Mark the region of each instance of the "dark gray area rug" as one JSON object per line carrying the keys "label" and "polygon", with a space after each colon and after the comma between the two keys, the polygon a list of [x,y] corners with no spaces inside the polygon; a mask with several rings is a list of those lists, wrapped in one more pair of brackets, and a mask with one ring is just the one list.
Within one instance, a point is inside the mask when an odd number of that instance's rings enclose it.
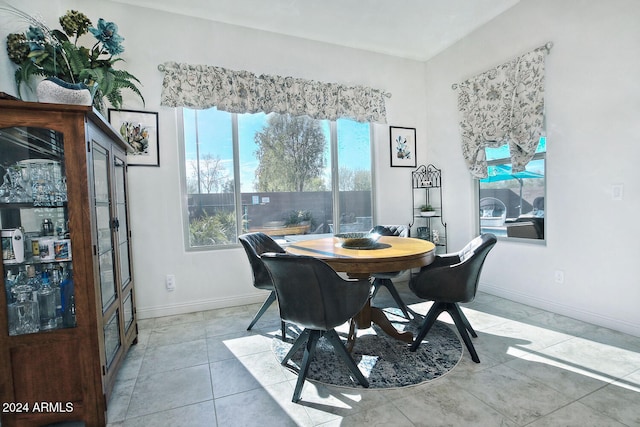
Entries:
{"label": "dark gray area rug", "polygon": [[[370,388],[394,388],[410,386],[436,379],[453,369],[462,358],[462,344],[455,332],[445,323],[438,321],[429,332],[416,352],[409,351],[409,345],[390,337],[375,325],[371,328],[359,330],[352,355],[356,363],[370,383]],[[334,354],[332,345],[322,337],[317,346],[315,355],[310,365],[307,379],[331,385],[347,387],[361,387],[340,358]],[[278,361],[281,362],[301,330],[294,326],[289,326],[287,333],[287,341],[283,342],[278,335],[273,339],[271,347]],[[411,321],[395,316],[391,312],[385,311],[397,329],[411,331],[415,337],[422,322],[421,316]],[[304,350],[304,346],[288,361],[287,367],[297,373],[301,364]],[[347,329],[338,329],[339,335],[346,341]]]}

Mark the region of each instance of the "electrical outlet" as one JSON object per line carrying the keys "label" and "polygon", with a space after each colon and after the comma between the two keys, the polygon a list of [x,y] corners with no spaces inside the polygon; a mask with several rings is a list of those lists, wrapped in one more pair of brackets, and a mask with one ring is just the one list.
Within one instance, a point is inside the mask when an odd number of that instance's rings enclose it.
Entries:
{"label": "electrical outlet", "polygon": [[174,291],[175,289],[176,284],[175,281],[175,275],[167,275],[166,278],[166,287],[167,291]]}
{"label": "electrical outlet", "polygon": [[564,281],[564,272],[561,270],[556,270],[555,273],[555,282],[559,284],[562,284]]}

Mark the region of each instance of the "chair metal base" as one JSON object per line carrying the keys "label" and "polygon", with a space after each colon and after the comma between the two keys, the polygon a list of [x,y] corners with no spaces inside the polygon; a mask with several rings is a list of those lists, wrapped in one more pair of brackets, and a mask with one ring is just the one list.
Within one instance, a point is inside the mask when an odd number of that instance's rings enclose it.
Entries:
{"label": "chair metal base", "polygon": [[373,291],[371,297],[372,302],[381,286],[385,286],[395,301],[398,307],[403,313],[406,319],[410,320],[413,318],[409,315],[409,311],[407,306],[401,298],[391,279],[387,278],[374,278],[373,285]]}
{"label": "chair metal base", "polygon": [[435,301],[426,316],[418,334],[412,344],[409,350],[415,352],[430,329],[433,325],[440,314],[445,311],[450,314],[458,331],[466,346],[472,358],[475,363],[480,363],[480,360],[468,334],[471,334],[474,338],[478,336],[471,326],[468,320],[457,303],[450,303]]}
{"label": "chair metal base", "polygon": [[[247,328],[247,330],[251,330],[252,328],[259,319],[266,311],[275,300],[276,302],[276,295],[275,291],[271,291],[271,292],[262,305]],[[281,321],[281,335],[283,342],[286,338],[286,326],[284,321]]]}
{"label": "chair metal base", "polygon": [[340,338],[335,330],[324,331],[305,329],[296,340],[287,354],[281,363],[284,366],[300,347],[306,343],[306,347],[304,353],[292,399],[292,402],[297,403],[300,399],[303,385],[307,375],[310,364],[315,352],[318,340],[323,336],[331,343],[335,351],[345,363],[361,385],[366,388],[369,388],[369,383],[357,366]]}

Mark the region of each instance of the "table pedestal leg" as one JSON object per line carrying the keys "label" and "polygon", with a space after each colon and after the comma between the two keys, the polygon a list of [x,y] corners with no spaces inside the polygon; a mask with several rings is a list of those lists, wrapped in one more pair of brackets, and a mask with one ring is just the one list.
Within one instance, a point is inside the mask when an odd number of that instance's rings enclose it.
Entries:
{"label": "table pedestal leg", "polygon": [[348,352],[351,353],[353,349],[357,335],[357,329],[358,331],[357,323],[354,317],[350,321],[350,326],[348,334],[347,339],[346,347]]}
{"label": "table pedestal leg", "polygon": [[354,318],[358,328],[365,329],[371,327],[372,318],[371,317],[371,307],[369,299],[360,311]]}
{"label": "table pedestal leg", "polygon": [[413,343],[413,334],[408,331],[399,331],[394,327],[381,309],[375,307],[371,307],[371,318],[372,322],[376,324],[386,333],[390,336],[401,341],[408,343]]}
{"label": "table pedestal leg", "polygon": [[[358,314],[354,318],[358,328],[365,329],[371,327],[372,322],[376,324],[386,333],[390,336],[401,341],[409,343],[413,342],[413,334],[408,331],[399,331],[394,327],[381,309],[374,307],[372,307],[369,300]],[[350,347],[354,347],[352,342]],[[355,335],[354,333],[353,342],[355,339]]]}

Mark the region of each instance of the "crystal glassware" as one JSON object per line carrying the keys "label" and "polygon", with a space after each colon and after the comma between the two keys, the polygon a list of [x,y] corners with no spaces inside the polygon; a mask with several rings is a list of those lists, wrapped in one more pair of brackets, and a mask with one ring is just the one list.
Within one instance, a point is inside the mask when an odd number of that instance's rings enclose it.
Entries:
{"label": "crystal glassware", "polygon": [[16,164],[9,168],[12,186],[10,189],[10,202],[15,202],[19,203],[24,202],[31,202],[32,200],[31,196],[27,192],[23,178],[23,171],[24,167]]}
{"label": "crystal glassware", "polygon": [[9,174],[8,169],[7,171],[5,167],[5,172],[3,176],[3,180],[1,185],[0,186],[0,201],[5,203],[8,202],[8,197],[10,182]]}
{"label": "crystal glassware", "polygon": [[55,205],[55,196],[56,192],[54,183],[53,182],[53,163],[35,163],[31,165],[31,181],[33,202],[34,206],[51,206]]}
{"label": "crystal glassware", "polygon": [[16,301],[8,305],[9,335],[13,336],[38,332],[40,329],[40,322],[38,302],[28,299],[33,292],[33,288],[27,285],[17,285],[12,287],[12,292],[14,293]]}

